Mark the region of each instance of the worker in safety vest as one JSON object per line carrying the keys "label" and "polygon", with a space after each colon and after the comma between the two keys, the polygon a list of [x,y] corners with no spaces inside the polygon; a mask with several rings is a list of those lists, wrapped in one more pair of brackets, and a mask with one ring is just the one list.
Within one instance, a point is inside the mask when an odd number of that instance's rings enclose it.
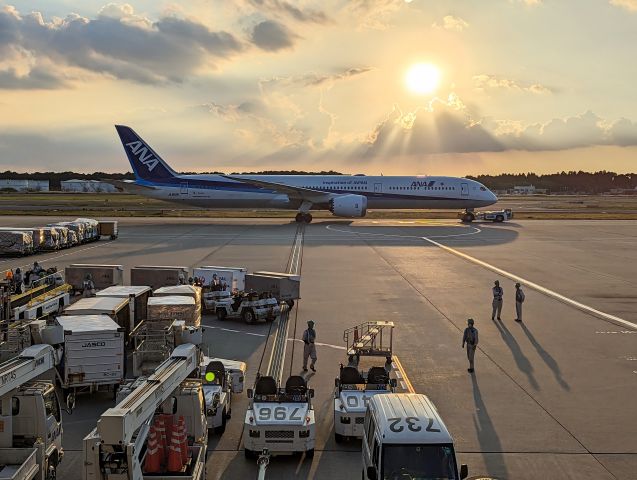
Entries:
{"label": "worker in safety vest", "polygon": [[316,332],[314,329],[314,322],[310,320],[307,322],[308,328],[304,332],[302,338],[304,343],[303,362],[303,371],[306,372],[308,371],[307,366],[308,358],[311,358],[311,362],[310,367],[313,372],[316,372],[315,365],[317,359],[316,346],[315,347]]}
{"label": "worker in safety vest", "polygon": [[497,319],[501,321],[501,314],[503,303],[503,289],[500,285],[499,281],[495,280],[493,290],[492,288],[493,297],[492,308],[493,306],[492,315],[492,320],[494,320],[497,313]]}
{"label": "worker in safety vest", "polygon": [[522,319],[522,305],[525,300],[525,295],[521,288],[521,284],[517,282],[515,286],[516,290],[516,294],[515,298],[516,302],[516,321],[521,323]]}
{"label": "worker in safety vest", "polygon": [[466,343],[466,347],[467,357],[469,362],[469,366],[468,370],[469,374],[474,372],[474,361],[475,353],[478,343],[478,330],[474,326],[474,319],[467,319],[468,327],[464,331],[462,342],[462,348],[465,348]]}

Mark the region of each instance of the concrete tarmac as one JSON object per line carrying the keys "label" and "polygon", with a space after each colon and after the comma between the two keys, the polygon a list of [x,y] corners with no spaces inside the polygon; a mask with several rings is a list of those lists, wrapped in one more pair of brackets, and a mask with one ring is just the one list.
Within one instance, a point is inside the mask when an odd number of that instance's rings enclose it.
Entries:
{"label": "concrete tarmac", "polygon": [[[338,219],[313,223],[306,228],[302,272],[302,299],[292,311],[285,373],[300,373],[302,346],[298,341],[308,319],[316,321],[318,352],[317,374],[307,375],[309,384],[316,391],[317,451],[313,460],[295,457],[271,459],[268,478],[359,478],[361,470],[360,441],[337,444],[333,440],[332,393],[339,362],[345,362],[342,330],[365,321],[379,319],[396,321],[395,349],[416,391],[430,395],[454,437],[460,461],[469,465],[470,476],[504,479],[637,479],[637,316],[634,272],[637,223],[626,221],[533,221],[463,226],[454,221],[347,221]],[[244,265],[250,269],[284,270],[297,227],[283,220],[137,219],[120,219],[120,238],[21,259],[0,259],[0,270],[39,261],[45,266],[75,263],[121,263],[126,269],[139,264],[173,264],[191,267],[206,264]],[[253,383],[271,324],[248,326],[236,321],[220,322],[211,316],[204,316],[205,340],[212,355],[245,360],[250,368],[246,384]],[[235,395],[232,418],[223,437],[212,437],[209,446],[208,479],[255,478],[256,464],[243,458],[241,435],[247,398]],[[82,438],[93,428],[100,413],[113,404],[109,397],[78,397],[76,412],[64,418],[65,457],[60,478],[80,478]],[[480,335],[475,374],[470,376],[460,338],[468,317],[474,318]],[[520,277],[544,289],[525,288],[524,323],[514,322],[514,277]],[[491,320],[491,286],[497,278],[505,290],[502,320]],[[24,226],[51,222],[50,218],[0,217],[0,225]],[[590,310],[617,317],[621,322]]]}

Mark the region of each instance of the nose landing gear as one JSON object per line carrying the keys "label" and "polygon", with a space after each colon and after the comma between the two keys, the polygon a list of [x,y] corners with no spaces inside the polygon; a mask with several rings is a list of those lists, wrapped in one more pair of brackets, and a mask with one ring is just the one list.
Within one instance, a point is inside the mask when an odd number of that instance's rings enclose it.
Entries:
{"label": "nose landing gear", "polygon": [[312,215],[310,213],[298,212],[294,220],[298,223],[311,223],[312,219]]}

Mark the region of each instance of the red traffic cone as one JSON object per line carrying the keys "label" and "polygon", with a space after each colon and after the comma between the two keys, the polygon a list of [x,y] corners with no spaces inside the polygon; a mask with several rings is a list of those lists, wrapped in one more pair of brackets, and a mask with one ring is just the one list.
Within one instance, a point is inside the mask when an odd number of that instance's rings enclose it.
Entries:
{"label": "red traffic cone", "polygon": [[167,472],[181,472],[183,466],[180,442],[177,435],[173,435],[170,446],[168,452]]}
{"label": "red traffic cone", "polygon": [[167,441],[166,428],[164,420],[161,416],[155,419],[155,429],[157,436],[160,453],[161,462],[164,463],[166,458],[168,445]]}
{"label": "red traffic cone", "polygon": [[185,466],[188,462],[189,454],[187,435],[185,421],[184,417],[180,417],[178,424],[178,430],[180,437],[179,436],[180,441],[180,445],[182,457],[182,462]]}
{"label": "red traffic cone", "polygon": [[144,464],[144,473],[160,473],[161,471],[162,455],[154,426],[151,426],[147,444],[147,449]]}

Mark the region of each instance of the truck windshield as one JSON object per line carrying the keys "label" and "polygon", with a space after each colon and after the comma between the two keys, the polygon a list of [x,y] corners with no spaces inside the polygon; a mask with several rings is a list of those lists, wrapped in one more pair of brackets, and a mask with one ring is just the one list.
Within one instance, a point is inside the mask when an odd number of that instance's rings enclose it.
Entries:
{"label": "truck windshield", "polygon": [[399,445],[383,445],[382,472],[381,479],[386,480],[458,480],[457,471],[453,446],[449,444],[416,445],[403,444]]}

